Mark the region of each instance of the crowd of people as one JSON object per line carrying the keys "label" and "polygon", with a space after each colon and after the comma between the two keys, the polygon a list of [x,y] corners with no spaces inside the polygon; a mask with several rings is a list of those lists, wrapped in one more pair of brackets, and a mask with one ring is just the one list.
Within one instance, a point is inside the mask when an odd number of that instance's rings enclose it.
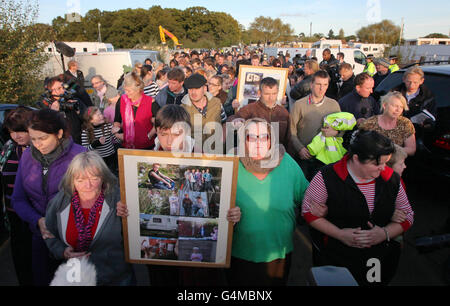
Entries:
{"label": "crowd of people", "polygon": [[[10,230],[13,260],[20,285],[48,285],[60,261],[87,255],[97,268],[99,285],[136,285],[136,280],[130,265],[125,263],[121,219],[128,216],[127,207],[120,202],[117,159],[117,148],[165,151],[215,153],[222,152],[229,138],[238,140],[239,166],[235,208],[228,210],[227,219],[234,224],[231,267],[227,269],[185,269],[161,266],[148,268],[152,285],[189,284],[198,274],[206,285],[286,285],[292,261],[293,235],[298,218],[297,209],[310,228],[313,245],[313,265],[332,265],[347,267],[360,285],[370,285],[365,278],[367,259],[378,257],[389,272],[382,273],[382,284],[389,284],[399,260],[400,245],[396,239],[412,226],[414,217],[401,177],[407,157],[415,154],[417,126],[410,119],[425,109],[436,117],[436,106],[431,92],[424,84],[424,75],[420,67],[412,67],[404,74],[402,86],[382,97],[376,97],[372,89],[390,72],[390,62],[383,58],[371,59],[366,71],[355,76],[352,68],[339,53],[337,60],[329,49],[323,50],[323,61],[319,62],[308,52],[291,60],[289,54],[276,57],[245,49],[226,53],[211,51],[174,52],[169,65],[146,60],[130,69],[126,68],[116,87],[107,83],[100,74],[90,78],[93,90],[89,96],[84,87],[84,77],[73,60],[66,73],[46,81],[48,96],[38,111],[20,107],[6,115],[4,127],[12,138],[2,147],[1,178]],[[260,81],[257,101],[244,106],[236,99],[240,65],[288,68],[288,85],[282,101],[276,100],[280,84],[271,76]],[[310,145],[318,134],[325,139],[339,140],[345,150],[333,163],[325,162],[312,153]],[[186,176],[186,190],[214,189],[209,174],[200,174],[203,183],[197,183],[193,169]],[[173,189],[172,181],[158,172],[158,164],[154,164],[148,180],[163,189]],[[356,121],[347,131],[323,120],[331,114],[345,114],[338,122]],[[69,96],[64,83],[78,84]]]}

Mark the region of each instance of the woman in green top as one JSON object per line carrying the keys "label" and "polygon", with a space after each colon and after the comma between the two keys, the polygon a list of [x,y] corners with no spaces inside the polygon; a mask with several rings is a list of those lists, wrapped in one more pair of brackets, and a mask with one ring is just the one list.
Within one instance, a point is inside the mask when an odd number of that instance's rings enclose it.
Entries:
{"label": "woman in green top", "polygon": [[304,193],[308,186],[308,182],[296,162],[286,153],[282,145],[271,144],[271,125],[262,119],[249,119],[239,133],[245,137],[245,156],[240,158],[236,197],[236,206],[240,207],[242,213],[240,222],[235,225],[233,237],[232,256],[228,277],[229,285],[234,286],[267,286],[286,285],[290,267],[296,217],[294,208],[301,205]]}

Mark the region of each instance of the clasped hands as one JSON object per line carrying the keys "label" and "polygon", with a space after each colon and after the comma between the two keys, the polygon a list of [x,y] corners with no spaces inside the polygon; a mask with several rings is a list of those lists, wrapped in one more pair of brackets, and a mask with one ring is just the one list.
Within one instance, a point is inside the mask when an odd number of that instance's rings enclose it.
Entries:
{"label": "clasped hands", "polygon": [[[369,248],[374,245],[376,245],[386,240],[386,234],[384,229],[376,225],[375,226],[370,222],[368,222],[369,230],[362,230],[360,227],[356,228],[348,228],[340,229],[340,233],[338,238],[340,241],[348,246],[358,248]],[[310,213],[319,218],[324,218],[328,212],[328,207],[324,204],[312,201]],[[406,214],[404,211],[396,209],[390,221],[397,223],[401,223],[406,220]]]}

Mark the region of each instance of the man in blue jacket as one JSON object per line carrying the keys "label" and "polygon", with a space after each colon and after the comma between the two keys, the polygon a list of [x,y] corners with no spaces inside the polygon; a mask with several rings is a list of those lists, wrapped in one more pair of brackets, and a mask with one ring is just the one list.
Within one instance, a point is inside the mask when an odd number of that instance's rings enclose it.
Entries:
{"label": "man in blue jacket", "polygon": [[352,92],[349,93],[339,100],[341,111],[346,112],[352,113],[355,117],[359,123],[368,118],[375,115],[379,114],[380,107],[376,101],[371,95],[374,86],[374,82],[373,78],[366,73],[361,73],[355,77],[355,87]]}

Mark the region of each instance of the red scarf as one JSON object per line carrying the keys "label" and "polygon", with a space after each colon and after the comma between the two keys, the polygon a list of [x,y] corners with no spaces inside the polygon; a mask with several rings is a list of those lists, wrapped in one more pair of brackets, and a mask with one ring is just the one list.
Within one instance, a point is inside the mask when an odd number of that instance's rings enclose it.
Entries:
{"label": "red scarf", "polygon": [[90,210],[88,219],[86,224],[84,217],[78,192],[76,190],[71,201],[71,205],[74,211],[75,223],[78,233],[77,246],[75,249],[76,252],[87,252],[89,248],[92,241],[93,236],[91,231],[94,224],[95,224],[96,218],[97,209],[103,205],[104,197],[103,190],[100,194],[95,203]]}

